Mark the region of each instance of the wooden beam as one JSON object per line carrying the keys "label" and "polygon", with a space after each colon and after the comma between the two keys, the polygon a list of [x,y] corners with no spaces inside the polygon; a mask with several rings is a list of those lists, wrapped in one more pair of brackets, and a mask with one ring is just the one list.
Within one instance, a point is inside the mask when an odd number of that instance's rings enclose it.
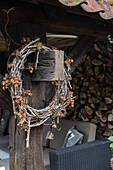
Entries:
{"label": "wooden beam", "polygon": [[10,112],[13,112],[12,102],[10,97],[10,93],[9,95],[8,91],[3,91],[2,88],[2,84],[1,86],[2,82],[2,77],[0,74],[0,108],[7,110]]}
{"label": "wooden beam", "polygon": [[[42,126],[38,127],[35,127],[31,129],[30,138],[30,144],[29,148],[26,148],[26,132],[23,130],[19,130],[22,128],[16,125],[19,122],[18,117],[15,121],[14,115],[11,115],[9,122],[10,122],[9,131],[10,139],[9,144],[10,142],[10,158],[9,156],[10,164],[10,170],[35,170],[39,169],[40,170],[44,170],[43,156],[42,139]],[[29,97],[29,105],[33,107],[34,108],[39,109],[44,107],[48,104],[47,102],[50,96],[51,91],[54,92],[51,89],[52,84],[50,83],[51,86],[48,87],[48,83],[46,82],[32,82],[32,73],[31,75],[27,69],[23,73],[23,87],[27,90],[31,90],[32,94],[32,97]],[[24,34],[25,38],[27,36],[31,39],[37,36],[43,39],[41,41],[46,43],[46,33],[42,27],[42,26],[29,23],[25,23],[23,24],[17,25],[11,30],[14,32],[13,37],[16,41],[21,39]],[[29,63],[29,59],[32,63],[36,60],[34,60],[35,57],[33,53],[32,58],[29,57],[28,61]],[[11,50],[15,48],[14,44],[12,44],[12,48]],[[17,33],[15,35],[15,31],[16,29]],[[49,94],[46,93],[49,91]]]}
{"label": "wooden beam", "polygon": [[6,19],[6,13],[2,10],[4,9],[8,9],[14,6],[15,8],[16,6],[15,11],[11,11],[10,16],[10,21],[9,25],[11,26],[17,23],[28,21],[26,22],[32,22],[37,24],[41,24],[40,23],[45,27],[46,31],[46,32],[66,34],[89,35],[87,36],[96,36],[100,38],[102,38],[106,35],[110,34],[113,35],[112,23],[108,21],[107,23],[101,20],[92,19],[89,17],[82,16],[78,15],[71,14],[65,11],[65,9],[43,4],[35,5],[23,2],[13,1],[4,1],[2,0],[0,6],[0,23],[2,24],[2,28],[3,27],[7,20]]}
{"label": "wooden beam", "polygon": [[0,86],[0,108],[7,110],[10,112],[13,112],[12,104],[11,100],[10,95],[8,92],[4,92]]}
{"label": "wooden beam", "polygon": [[7,20],[6,16],[6,12],[3,11],[4,9],[7,10],[13,7],[15,7],[15,10],[12,10],[9,15],[10,21],[9,20],[9,25],[15,24],[19,22],[23,22],[27,21],[37,23],[42,22],[44,24],[46,20],[44,15],[43,12],[44,11],[41,11],[38,5],[30,4],[26,2],[12,1],[5,0],[1,0],[0,5],[0,24],[5,24]]}
{"label": "wooden beam", "polygon": [[97,38],[101,38],[106,36],[104,35],[113,34],[113,30],[110,29],[112,28],[107,28],[106,30],[106,24],[104,27],[104,23],[99,22],[96,20],[91,19],[91,18],[79,16],[70,14],[66,14],[66,16],[61,20],[60,20],[56,23],[49,23],[48,26],[47,30],[50,32],[58,33],[71,34],[77,35],[81,35],[96,36]]}
{"label": "wooden beam", "polygon": [[96,37],[93,37],[83,36],[79,38],[77,42],[73,46],[69,48],[68,52],[68,56],[72,58],[74,61],[71,65],[71,69],[70,73],[72,73],[81,61],[84,56],[87,52],[96,39]]}
{"label": "wooden beam", "polygon": [[52,1],[54,0],[39,0],[37,1],[42,3],[51,5],[57,7],[64,9],[68,12],[74,14],[85,16],[87,16],[94,19],[97,18],[97,19],[101,19],[101,17],[97,14],[99,13],[89,13],[83,10],[80,5],[76,6],[72,6],[71,8],[68,6],[66,6],[62,4],[57,0]]}

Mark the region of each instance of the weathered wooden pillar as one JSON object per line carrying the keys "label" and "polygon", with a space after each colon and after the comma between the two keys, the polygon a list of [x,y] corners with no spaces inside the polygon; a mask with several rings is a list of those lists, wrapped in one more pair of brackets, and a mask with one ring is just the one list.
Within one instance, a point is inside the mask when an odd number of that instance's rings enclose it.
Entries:
{"label": "weathered wooden pillar", "polygon": [[[36,127],[31,129],[30,140],[30,145],[27,149],[25,145],[26,141],[26,133],[21,128],[17,126],[18,119],[15,119],[13,113],[10,117],[9,139],[10,144],[9,148],[10,152],[10,170],[44,170],[43,156],[42,143],[42,126],[40,127]],[[40,109],[41,108],[45,107],[49,99],[47,99],[47,98],[50,88],[47,87],[51,87],[50,83],[44,82],[32,82],[31,79],[32,75],[27,71],[24,71],[23,76],[24,83],[23,84],[24,88],[28,90],[29,89],[32,93],[32,97],[30,97],[29,102],[29,103],[32,107]],[[19,25],[14,29],[13,33],[17,32],[16,33],[15,35],[12,34],[15,39],[15,40],[19,42],[23,36],[25,37],[29,37],[33,39],[38,36],[39,37],[41,37],[41,41],[44,42],[45,40],[45,33],[43,29],[39,26],[29,23],[25,23],[21,25]],[[14,46],[11,47],[15,48]]]}

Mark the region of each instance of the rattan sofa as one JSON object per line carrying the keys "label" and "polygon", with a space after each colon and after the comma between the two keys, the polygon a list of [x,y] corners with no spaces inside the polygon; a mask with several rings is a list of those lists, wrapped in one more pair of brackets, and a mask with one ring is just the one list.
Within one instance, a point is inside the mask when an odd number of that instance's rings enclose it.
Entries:
{"label": "rattan sofa", "polygon": [[[96,125],[87,122],[73,121],[62,119],[57,127],[62,129],[59,132],[55,129],[53,129],[54,138],[55,139],[50,141],[50,148],[53,149],[49,152],[50,164],[50,170],[111,170],[110,164],[111,152],[109,145],[110,145],[110,141],[104,139],[96,140],[95,141],[96,129]],[[76,129],[84,135],[83,142],[83,144],[77,145],[75,145],[71,147],[66,148],[62,148],[65,136],[69,128],[73,127],[71,126],[76,126]]]}
{"label": "rattan sofa", "polygon": [[[44,149],[44,155],[45,169],[48,170],[111,170],[110,163],[110,159],[112,155],[111,152],[109,145],[110,145],[110,141],[103,139],[95,140],[96,130],[96,125],[87,122],[73,121],[62,119],[57,127],[62,129],[59,131],[55,130],[57,129],[52,129],[54,136],[54,140],[50,140],[50,148],[48,148]],[[83,142],[83,144],[79,145],[75,145],[71,147],[66,148],[62,148],[63,143],[67,132],[72,126],[76,126],[76,129],[84,135]]]}
{"label": "rattan sofa", "polygon": [[111,153],[110,146],[109,148],[110,143],[108,140],[102,139],[101,140],[97,140],[92,142],[85,143],[80,145],[76,145],[71,147],[54,150],[51,151],[49,157],[50,155],[50,170],[111,170],[110,163]]}
{"label": "rattan sofa", "polygon": [[[59,131],[55,129],[52,129],[52,131],[54,135],[54,140],[51,140],[50,143],[50,148],[44,148],[44,157],[45,169],[47,170],[52,169],[50,170],[54,170],[54,165],[56,168],[56,170],[65,170],[65,165],[63,169],[59,169],[60,164],[59,159],[62,160],[61,162],[62,166],[66,160],[67,163],[67,159],[65,159],[67,156],[67,154],[63,154],[70,150],[69,157],[75,162],[76,162],[74,158],[71,154],[71,147],[63,149],[63,150],[61,149],[63,145],[66,134],[71,127],[73,126],[77,127],[75,128],[84,135],[83,142],[84,144],[88,145],[89,142],[94,141],[95,141],[96,129],[96,125],[93,124],[88,122],[73,121],[64,119],[61,119],[59,125],[58,123],[58,128],[61,128],[61,130]],[[79,145],[75,145],[75,151],[77,146],[81,148],[83,144]],[[68,165],[71,167],[70,165],[69,165],[71,161],[69,159]],[[67,170],[73,170],[68,168],[70,167],[67,167]],[[49,152],[50,154],[50,160],[49,157]],[[76,156],[76,152],[74,153]],[[78,170],[80,169],[76,169],[74,170]],[[57,154],[60,153],[61,155]],[[87,157],[87,152],[86,155]],[[81,152],[82,154],[82,151]]]}

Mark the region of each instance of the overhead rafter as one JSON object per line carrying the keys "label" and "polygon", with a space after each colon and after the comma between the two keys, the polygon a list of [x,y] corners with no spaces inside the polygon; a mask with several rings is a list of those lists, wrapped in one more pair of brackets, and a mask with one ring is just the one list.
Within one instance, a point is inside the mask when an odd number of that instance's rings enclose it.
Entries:
{"label": "overhead rafter", "polygon": [[111,34],[113,35],[112,23],[110,22],[105,23],[102,19],[101,21],[99,20],[93,19],[89,17],[72,14],[65,11],[60,8],[49,5],[46,6],[45,4],[34,5],[29,3],[18,1],[4,1],[2,0],[0,3],[0,24],[2,24],[2,26],[6,23],[7,19],[6,18],[6,14],[3,10],[3,9],[7,9],[6,10],[12,7],[16,7],[15,10],[16,11],[11,11],[10,16],[10,20],[9,24],[10,26],[20,22],[26,22],[24,21],[36,23],[44,25],[46,32],[56,33],[61,34],[67,34],[82,35],[95,36],[99,38],[101,38],[105,37],[105,35]]}

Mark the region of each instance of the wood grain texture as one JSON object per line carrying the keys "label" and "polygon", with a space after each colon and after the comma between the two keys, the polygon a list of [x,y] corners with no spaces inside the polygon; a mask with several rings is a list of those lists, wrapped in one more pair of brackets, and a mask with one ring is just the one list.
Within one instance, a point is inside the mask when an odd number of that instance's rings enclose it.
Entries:
{"label": "wood grain texture", "polygon": [[[34,169],[32,170],[37,170],[37,168],[40,170],[44,170],[43,156],[42,143],[42,126],[40,127],[36,127],[31,129],[30,140],[30,144],[29,148],[26,148],[26,132],[23,131],[25,130],[21,130],[21,128],[17,126],[17,122],[19,121],[18,117],[15,121],[14,115],[11,115],[10,120],[10,130],[9,128],[10,136],[10,170],[29,170]],[[32,93],[32,97],[29,98],[29,103],[32,107],[37,108],[43,108],[45,105],[45,101],[46,87],[46,83],[31,83],[31,76],[28,71],[25,71],[23,75],[24,82],[23,84],[25,89],[30,89]]]}
{"label": "wood grain texture", "polygon": [[[4,31],[4,25],[6,22],[6,15],[4,11],[1,9],[8,9],[14,6],[16,7],[15,11],[10,12],[10,21],[9,25],[8,30],[12,29],[12,25],[19,23],[19,24],[25,21],[28,22],[32,22],[36,24],[38,24],[37,23],[42,25],[46,28],[47,32],[66,34],[70,34],[85,35],[95,36],[103,38],[105,38],[105,35],[112,35],[113,33],[112,25],[112,21],[104,22],[98,14],[91,14],[87,15],[89,14],[80,9],[82,8],[74,8],[76,9],[70,8],[64,8],[66,7],[57,2],[57,4],[51,0],[51,3],[49,2],[49,0],[46,2],[38,4],[40,5],[35,5],[23,2],[11,1],[5,1],[1,0],[0,5],[0,19],[1,27]],[[9,31],[10,35],[13,31]],[[51,4],[53,5],[47,5]],[[94,16],[93,17],[93,18],[90,17]],[[77,15],[76,13],[77,10]]]}
{"label": "wood grain texture", "polygon": [[37,66],[37,70],[35,70],[32,78],[32,81],[60,81],[64,79],[64,52],[62,51],[57,50],[54,50],[50,51],[40,52],[39,59],[39,64]]}
{"label": "wood grain texture", "polygon": [[68,55],[75,61],[71,64],[71,68],[70,72],[71,74],[78,65],[82,59],[89,49],[96,39],[96,37],[85,36],[81,36],[75,44],[75,45],[69,48],[68,53]]}
{"label": "wood grain texture", "polygon": [[[26,160],[25,169],[28,170],[34,169],[35,170],[38,168],[39,170],[43,170],[44,168],[43,158],[42,141],[42,126],[38,127],[36,127],[31,129],[30,141],[30,145],[29,148],[26,148]],[[33,96],[29,98],[29,104],[33,107],[38,109],[41,108],[45,107],[45,100],[46,88],[46,84],[37,82],[31,83],[31,74],[29,78],[28,79],[29,74],[28,76],[29,72],[26,77],[26,73],[24,76],[25,76],[24,81],[26,85],[25,89],[28,89],[28,84],[26,80],[29,80],[29,89],[31,89],[32,95]]]}
{"label": "wood grain texture", "polygon": [[16,119],[15,118],[13,114],[10,114],[9,132],[10,137],[9,138],[9,155],[10,155],[9,159],[10,163],[10,170],[25,170],[25,151],[24,153],[25,147],[25,138],[26,134],[25,134],[24,130],[21,130],[20,127],[17,126],[17,122],[20,120]]}
{"label": "wood grain texture", "polygon": [[[19,127],[18,128],[17,124],[19,120],[17,119],[19,118],[15,119],[14,115],[11,115],[10,120],[10,126],[9,130],[10,138],[10,170],[44,170],[43,156],[42,143],[42,126],[40,127],[32,128],[31,131],[30,140],[30,144],[29,148],[26,148],[25,143],[26,145],[26,132]],[[23,73],[23,87],[27,90],[31,90],[32,94],[32,97],[29,97],[29,105],[35,108],[41,108],[45,107],[46,103],[46,99],[47,97],[46,95],[48,90],[50,86],[47,86],[48,83],[34,82],[30,81],[32,80],[32,73],[31,75],[27,69]],[[37,34],[39,37],[43,37],[41,41],[45,41],[45,31],[38,24],[37,26],[30,23],[24,23],[24,26],[23,24],[19,26],[19,25],[14,27],[14,32],[13,37],[14,35],[15,40],[21,40],[22,36],[27,36],[31,38],[36,36]],[[29,61],[30,63],[33,58],[33,62],[35,58],[31,56],[31,57]],[[21,32],[17,32],[16,34],[16,30],[20,30],[21,27]],[[15,48],[12,43],[12,45],[11,50]],[[35,35],[33,34],[33,30],[36,30]]]}
{"label": "wood grain texture", "polygon": [[12,103],[10,96],[10,93],[3,91],[1,87],[0,89],[0,106],[1,108],[9,111],[10,112],[14,111],[13,110]]}
{"label": "wood grain texture", "polygon": [[10,93],[7,91],[3,91],[2,88],[2,76],[0,73],[0,108],[7,110],[10,112],[13,112],[12,101],[11,100]]}

